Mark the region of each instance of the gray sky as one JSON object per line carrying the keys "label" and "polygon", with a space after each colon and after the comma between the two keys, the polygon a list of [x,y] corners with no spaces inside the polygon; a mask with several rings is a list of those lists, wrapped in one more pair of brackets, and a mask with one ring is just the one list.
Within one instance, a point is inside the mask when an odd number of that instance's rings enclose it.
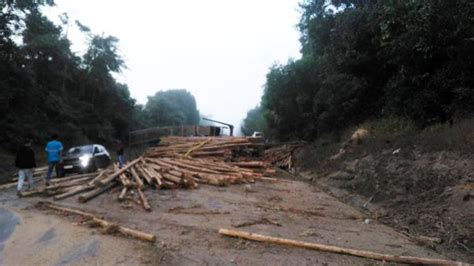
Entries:
{"label": "gray sky", "polygon": [[[49,8],[45,11],[53,21],[59,22],[58,15],[67,11],[72,22],[78,20],[91,28],[94,33],[103,33],[116,36],[120,39],[120,49],[128,67],[117,79],[128,84],[132,95],[140,103],[145,104],[149,96],[160,90],[183,88],[191,92],[195,97],[201,114],[210,116],[215,119],[232,123],[238,127],[239,123],[245,116],[247,111],[257,105],[260,101],[266,74],[273,63],[286,63],[289,58],[300,58],[299,35],[295,27],[299,19],[298,0],[183,0],[179,1],[163,0],[148,1],[142,0],[131,1],[115,0],[56,0],[57,7]],[[79,54],[84,52],[86,48],[84,40],[76,27],[70,27],[69,36],[73,43],[73,50]]]}

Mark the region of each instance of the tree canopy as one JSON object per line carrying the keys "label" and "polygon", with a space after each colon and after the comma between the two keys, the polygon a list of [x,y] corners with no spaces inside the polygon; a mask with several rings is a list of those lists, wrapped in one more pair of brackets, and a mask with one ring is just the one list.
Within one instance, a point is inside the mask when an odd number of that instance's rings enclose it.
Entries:
{"label": "tree canopy", "polygon": [[262,108],[269,127],[275,129],[275,137],[282,139],[300,138],[309,139],[328,132],[336,132],[366,120],[394,116],[413,120],[419,127],[472,115],[474,111],[474,25],[472,21],[474,6],[470,0],[455,0],[451,1],[433,0],[388,1],[382,0],[308,0],[301,4],[302,15],[298,27],[301,33],[302,58],[283,65],[274,65],[268,74],[262,102]]}
{"label": "tree canopy", "polygon": [[200,116],[196,106],[196,102],[194,96],[184,89],[174,89],[176,90],[161,91],[157,92],[154,96],[148,97],[148,101],[144,109],[146,120],[149,126],[169,126],[192,125],[199,124]]}
{"label": "tree canopy", "polygon": [[266,124],[265,120],[263,116],[262,109],[260,106],[256,106],[256,107],[248,111],[247,114],[246,118],[245,118],[241,127],[241,131],[243,135],[250,136],[255,132],[258,131],[258,132],[262,132],[266,131]]}
{"label": "tree canopy", "polygon": [[[139,129],[151,124],[157,125],[190,123],[194,125],[199,118],[194,97],[184,90],[160,92],[151,98],[145,109],[132,98],[127,85],[119,83],[114,77],[113,73],[119,73],[127,67],[119,52],[119,41],[116,37],[104,34],[97,35],[87,26],[79,22],[71,23],[66,13],[61,16],[61,25],[56,25],[41,13],[40,6],[53,4],[53,1],[0,1],[0,123],[3,127],[0,139],[2,148],[14,150],[25,137],[31,138],[40,145],[55,131],[67,145],[78,145],[88,142],[110,143],[116,139],[126,140],[130,130]],[[88,47],[84,55],[77,55],[71,51],[71,43],[67,36],[67,27],[77,26],[87,39]]]}

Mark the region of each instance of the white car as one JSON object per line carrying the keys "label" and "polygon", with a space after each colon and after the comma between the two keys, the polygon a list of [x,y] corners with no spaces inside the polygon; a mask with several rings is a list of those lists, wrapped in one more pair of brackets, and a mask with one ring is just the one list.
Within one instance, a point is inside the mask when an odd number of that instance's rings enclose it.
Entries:
{"label": "white car", "polygon": [[261,132],[255,131],[252,135],[252,137],[263,137],[264,136],[263,132]]}

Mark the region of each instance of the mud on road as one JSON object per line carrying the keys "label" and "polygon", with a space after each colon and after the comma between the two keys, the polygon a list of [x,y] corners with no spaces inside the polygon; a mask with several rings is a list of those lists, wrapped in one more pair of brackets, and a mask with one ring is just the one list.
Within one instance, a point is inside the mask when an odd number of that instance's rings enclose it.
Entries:
{"label": "mud on road", "polygon": [[425,247],[421,247],[393,229],[367,218],[363,214],[313,186],[303,182],[283,180],[279,181],[261,181],[254,184],[235,185],[226,187],[201,186],[193,190],[178,190],[144,191],[154,211],[146,212],[133,202],[116,202],[119,191],[108,192],[116,195],[103,195],[85,204],[81,204],[73,197],[57,203],[66,206],[81,209],[98,214],[122,225],[156,234],[158,242],[150,244],[117,236],[102,235],[96,230],[77,225],[77,217],[61,217],[54,213],[38,210],[32,207],[40,198],[17,199],[13,191],[2,191],[0,198],[0,208],[6,209],[18,216],[18,224],[13,233],[4,241],[3,265],[29,264],[42,265],[80,264],[105,265],[117,264],[210,265],[371,265],[382,263],[349,256],[253,242],[220,236],[216,231],[220,228],[237,229],[266,235],[392,254],[439,258],[445,257]]}

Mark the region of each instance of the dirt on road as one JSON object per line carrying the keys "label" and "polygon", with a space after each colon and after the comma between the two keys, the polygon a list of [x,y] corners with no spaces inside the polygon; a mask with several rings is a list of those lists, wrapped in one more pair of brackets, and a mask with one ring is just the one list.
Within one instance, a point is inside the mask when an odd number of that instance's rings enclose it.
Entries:
{"label": "dirt on road", "polygon": [[317,188],[306,183],[293,180],[261,181],[251,185],[247,184],[224,187],[201,186],[193,190],[169,190],[153,191],[149,189],[145,193],[153,208],[153,212],[146,212],[139,206],[131,202],[120,203],[115,200],[120,191],[112,191],[85,204],[78,203],[75,197],[55,203],[92,212],[125,226],[152,233],[157,236],[157,243],[150,244],[117,236],[103,235],[97,230],[77,225],[78,217],[61,217],[56,213],[34,209],[34,205],[41,198],[26,198],[18,199],[12,190],[2,191],[0,195],[0,208],[16,217],[17,224],[8,237],[0,238],[1,265],[51,265],[74,264],[102,265],[121,264],[131,265],[142,264],[185,265],[363,265],[382,264],[382,262],[349,256],[254,242],[220,236],[216,231],[220,228],[236,229],[273,236],[391,254],[439,258],[447,258],[428,248],[420,246],[407,237],[390,228],[375,221]]}

